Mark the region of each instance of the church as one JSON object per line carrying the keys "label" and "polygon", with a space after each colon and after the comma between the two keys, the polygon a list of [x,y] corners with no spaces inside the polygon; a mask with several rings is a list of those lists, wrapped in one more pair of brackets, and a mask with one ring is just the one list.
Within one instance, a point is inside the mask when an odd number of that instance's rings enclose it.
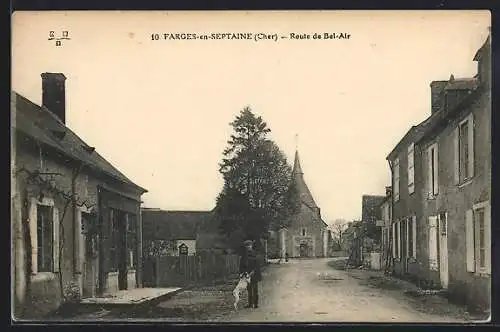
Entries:
{"label": "church", "polygon": [[298,150],[296,150],[292,175],[292,180],[296,186],[300,199],[300,209],[298,213],[292,217],[288,226],[279,230],[279,240],[280,256],[284,258],[287,253],[289,257],[327,257],[329,239],[330,235],[328,229],[328,225],[321,219],[320,209],[316,204],[314,199],[304,179],[304,175],[300,163]]}

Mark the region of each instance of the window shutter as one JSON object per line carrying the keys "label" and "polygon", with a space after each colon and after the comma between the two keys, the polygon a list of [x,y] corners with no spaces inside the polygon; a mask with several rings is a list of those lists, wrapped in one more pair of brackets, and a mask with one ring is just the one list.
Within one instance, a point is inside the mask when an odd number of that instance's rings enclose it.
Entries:
{"label": "window shutter", "polygon": [[490,206],[488,203],[487,207],[486,205],[484,211],[484,215],[485,221],[484,219],[485,229],[485,260],[486,258],[485,265],[486,273],[491,274],[491,215]]}
{"label": "window shutter", "polygon": [[466,212],[466,263],[468,272],[475,272],[475,258],[474,237],[474,232],[473,211],[468,209]]}
{"label": "window shutter", "polygon": [[30,200],[29,213],[29,226],[30,230],[31,250],[31,257],[32,255],[31,261],[32,265],[31,268],[32,274],[36,274],[38,271],[37,269],[38,265],[37,260],[38,256],[37,225],[37,201],[34,197]]}
{"label": "window shutter", "polygon": [[432,190],[432,148],[429,148],[427,151],[427,185],[428,195],[429,197],[432,196],[433,191]]}
{"label": "window shutter", "polygon": [[459,172],[460,159],[459,156],[459,127],[457,127],[454,131],[453,135],[453,139],[454,147],[453,146],[454,152],[454,158],[453,162],[454,172],[454,180],[456,185],[458,185],[460,181]]}
{"label": "window shutter", "polygon": [[433,216],[432,216],[430,217],[429,218],[429,264],[430,270],[437,270],[438,265],[437,264],[437,217]]}
{"label": "window shutter", "polygon": [[468,150],[469,158],[468,163],[469,173],[469,177],[473,177],[474,175],[474,118],[472,112],[469,116],[468,133]]}
{"label": "window shutter", "polygon": [[417,230],[416,223],[416,216],[412,216],[412,227],[413,231],[412,233],[413,239],[412,243],[413,247],[413,257],[416,258],[416,248],[417,238],[416,234]]}
{"label": "window shutter", "polygon": [[438,146],[436,143],[434,150],[434,181],[433,186],[434,190],[433,194],[436,195],[438,194],[439,190],[438,191],[439,185],[439,169],[438,164],[439,166],[438,157]]}
{"label": "window shutter", "polygon": [[102,259],[103,264],[102,269],[103,273],[108,273],[110,269],[110,253],[109,251],[110,247],[110,243],[111,237],[110,239],[111,225],[111,211],[109,208],[105,208],[103,212],[100,217],[101,218],[102,241],[101,239],[102,246],[100,250],[104,251],[102,255],[103,261]]}
{"label": "window shutter", "polygon": [[392,250],[393,258],[394,258],[398,257],[396,255],[396,223],[393,223],[392,226]]}
{"label": "window shutter", "polygon": [[60,228],[59,211],[56,207],[53,207],[53,271],[55,272],[59,272],[59,256],[60,252],[59,243]]}

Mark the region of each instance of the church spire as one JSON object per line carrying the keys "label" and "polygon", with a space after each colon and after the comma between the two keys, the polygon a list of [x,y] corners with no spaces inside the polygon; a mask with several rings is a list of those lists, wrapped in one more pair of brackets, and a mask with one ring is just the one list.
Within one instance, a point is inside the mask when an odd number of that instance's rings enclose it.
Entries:
{"label": "church spire", "polygon": [[297,149],[295,153],[295,157],[294,161],[293,172],[294,174],[298,174],[302,175],[303,173],[302,169],[301,168],[299,156],[298,149]]}
{"label": "church spire", "polygon": [[303,173],[300,165],[300,161],[298,151],[298,134],[295,134],[295,156],[293,170],[293,174],[298,174],[302,175]]}

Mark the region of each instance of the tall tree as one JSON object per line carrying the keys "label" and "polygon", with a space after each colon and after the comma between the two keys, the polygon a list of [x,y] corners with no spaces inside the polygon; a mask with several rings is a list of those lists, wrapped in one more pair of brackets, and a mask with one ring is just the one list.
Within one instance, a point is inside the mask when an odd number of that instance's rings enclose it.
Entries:
{"label": "tall tree", "polygon": [[266,137],[270,130],[260,116],[256,116],[249,107],[245,107],[231,124],[234,131],[223,154],[224,158],[220,164],[220,171],[224,179],[224,187],[217,199],[216,213],[221,222],[221,230],[228,235],[239,234],[239,237],[251,238],[256,240],[264,236],[270,228],[276,228],[285,223],[291,213],[295,213],[298,207],[296,191],[291,184],[291,169],[284,154],[274,142]]}

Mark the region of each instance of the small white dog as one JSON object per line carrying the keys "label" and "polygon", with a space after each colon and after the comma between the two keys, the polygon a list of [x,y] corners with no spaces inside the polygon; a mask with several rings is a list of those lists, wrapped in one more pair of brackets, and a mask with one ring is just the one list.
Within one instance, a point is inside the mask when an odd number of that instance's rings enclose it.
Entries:
{"label": "small white dog", "polygon": [[240,278],[237,285],[236,286],[233,291],[233,295],[235,299],[234,303],[234,307],[237,312],[238,308],[238,304],[240,300],[240,296],[243,291],[247,289],[248,284],[249,284],[254,273],[254,271],[253,271],[249,273],[246,272],[241,274],[240,273]]}

